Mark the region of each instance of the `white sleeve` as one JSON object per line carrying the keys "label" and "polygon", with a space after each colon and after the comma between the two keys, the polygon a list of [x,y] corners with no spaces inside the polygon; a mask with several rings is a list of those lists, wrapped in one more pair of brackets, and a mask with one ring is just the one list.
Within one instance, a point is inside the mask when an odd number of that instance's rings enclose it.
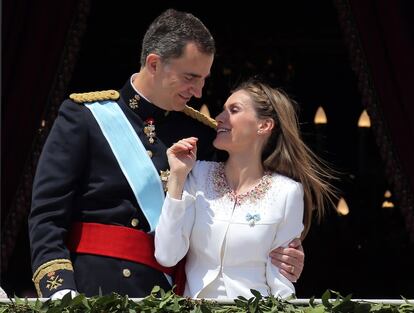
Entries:
{"label": "white sleeve", "polygon": [[8,297],[5,291],[0,287],[0,299],[4,298],[8,298]]}
{"label": "white sleeve", "polygon": [[[304,195],[302,185],[299,183],[295,183],[293,188],[290,188],[286,197],[285,210],[284,218],[283,219],[278,226],[271,250],[282,246],[286,246],[295,238],[300,237],[303,227]],[[295,293],[294,285],[285,277],[280,273],[279,268],[273,265],[269,256],[267,261],[266,270],[266,276],[267,282],[271,289],[271,293],[276,296],[279,296],[283,298],[287,297]]]}
{"label": "white sleeve", "polygon": [[195,190],[196,185],[193,171],[187,177],[181,201],[171,198],[168,193],[165,198],[158,224],[155,231],[155,257],[159,264],[168,267],[176,265],[186,254],[189,248],[190,237],[195,217]]}

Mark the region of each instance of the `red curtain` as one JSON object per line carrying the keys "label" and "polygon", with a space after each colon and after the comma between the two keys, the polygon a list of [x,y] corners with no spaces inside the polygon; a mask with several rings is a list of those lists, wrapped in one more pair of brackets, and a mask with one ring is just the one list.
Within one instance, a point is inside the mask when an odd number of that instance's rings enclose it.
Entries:
{"label": "red curtain", "polygon": [[3,20],[2,35],[3,41],[2,58],[2,171],[1,226],[2,234],[1,249],[2,271],[7,268],[7,264],[30,208],[31,185],[38,154],[37,143],[47,132],[49,122],[40,130],[44,118],[47,122],[52,105],[61,101],[70,78],[80,44],[79,38],[85,25],[85,16],[88,11],[89,0],[65,0],[61,1],[47,0],[37,1],[9,0],[3,2]]}
{"label": "red curtain", "polygon": [[25,162],[31,151],[32,142],[41,123],[41,118],[61,57],[67,34],[77,2],[73,0],[59,1],[48,0],[36,1],[12,0],[4,2],[3,46],[2,113],[2,174],[7,180],[2,182],[2,210],[5,217],[21,178]]}
{"label": "red curtain", "polygon": [[414,81],[413,77],[414,69],[414,29],[412,21],[414,9],[413,1],[406,0],[397,0],[393,1],[383,0],[337,0],[339,19],[344,32],[350,53],[352,66],[358,78],[359,86],[364,103],[372,120],[373,129],[379,149],[386,167],[386,172],[402,211],[412,240],[414,240],[414,205],[413,201],[414,187]]}

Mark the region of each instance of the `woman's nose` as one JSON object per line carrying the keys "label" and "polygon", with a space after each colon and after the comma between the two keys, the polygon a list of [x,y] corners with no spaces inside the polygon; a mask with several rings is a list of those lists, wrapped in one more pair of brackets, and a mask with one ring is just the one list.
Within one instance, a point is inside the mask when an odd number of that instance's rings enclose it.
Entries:
{"label": "woman's nose", "polygon": [[218,123],[223,123],[224,117],[224,111],[223,111],[217,115],[215,119],[217,122]]}

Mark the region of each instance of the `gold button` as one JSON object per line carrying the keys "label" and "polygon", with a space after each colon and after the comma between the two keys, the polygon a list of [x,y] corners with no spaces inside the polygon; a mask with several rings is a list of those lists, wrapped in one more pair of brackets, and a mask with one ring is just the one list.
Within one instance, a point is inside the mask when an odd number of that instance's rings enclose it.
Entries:
{"label": "gold button", "polygon": [[152,158],[153,154],[152,151],[148,150],[147,149],[147,153],[150,158]]}
{"label": "gold button", "polygon": [[131,221],[131,225],[134,227],[137,227],[139,223],[139,220],[137,218],[133,218]]}
{"label": "gold button", "polygon": [[131,271],[128,269],[123,269],[123,276],[127,278],[131,276]]}

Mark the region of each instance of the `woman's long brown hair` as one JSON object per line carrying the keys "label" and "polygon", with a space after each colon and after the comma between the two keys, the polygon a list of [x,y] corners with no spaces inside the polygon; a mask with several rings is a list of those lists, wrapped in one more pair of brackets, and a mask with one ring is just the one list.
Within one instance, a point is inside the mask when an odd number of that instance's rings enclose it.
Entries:
{"label": "woman's long brown hair", "polygon": [[301,138],[300,133],[298,119],[293,103],[289,98],[282,90],[273,88],[261,82],[251,80],[243,83],[233,91],[244,90],[249,94],[254,103],[258,119],[273,118],[275,125],[262,153],[262,161],[264,169],[284,175],[301,183],[304,190],[304,230],[302,233],[302,239],[305,237],[309,230],[311,224],[313,211],[315,210],[319,221],[320,221],[326,210],[328,203],[332,203],[332,199],[336,198],[334,189],[329,181],[334,179],[333,171],[308,148]]}

